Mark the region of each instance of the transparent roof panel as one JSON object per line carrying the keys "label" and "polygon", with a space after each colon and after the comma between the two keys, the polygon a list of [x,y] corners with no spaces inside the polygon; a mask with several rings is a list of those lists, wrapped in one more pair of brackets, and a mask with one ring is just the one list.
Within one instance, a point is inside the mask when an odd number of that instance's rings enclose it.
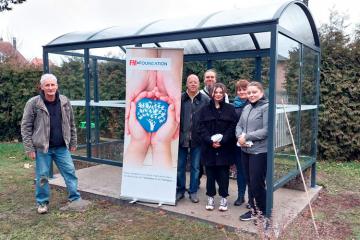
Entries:
{"label": "transparent roof panel", "polygon": [[210,53],[211,52],[223,52],[234,51],[247,50],[251,50],[255,49],[255,46],[249,34],[244,34],[242,35],[234,35],[221,37],[207,38],[202,39],[204,42]]}
{"label": "transparent roof panel", "polygon": [[148,34],[165,32],[176,31],[195,28],[206,16],[200,15],[200,16],[172,19],[160,20],[153,23],[148,26],[138,33],[138,35],[143,35]]}
{"label": "transparent roof panel", "polygon": [[198,54],[205,53],[204,49],[203,48],[198,40],[181,40],[183,41],[164,42],[160,42],[158,43],[162,46],[160,47],[177,48],[184,48],[184,54]]}
{"label": "transparent roof panel", "polygon": [[73,42],[84,41],[88,39],[91,36],[95,34],[100,31],[82,32],[78,31],[80,32],[74,32],[68,33],[59,37],[55,39],[47,45],[66,43],[70,43]]}
{"label": "transparent roof panel", "polygon": [[255,37],[257,40],[261,49],[271,48],[270,47],[270,32],[263,32],[259,33],[255,33]]}
{"label": "transparent roof panel", "polygon": [[115,58],[123,58],[124,56],[124,52],[118,47],[107,47],[105,48],[96,48],[90,49],[90,55],[100,56],[104,57]]}
{"label": "transparent roof panel", "polygon": [[[290,1],[282,0],[280,1],[269,1],[264,5],[247,8],[240,8],[212,13],[205,15],[199,15],[192,17],[185,17],[177,19],[158,20],[139,26],[132,26],[130,25],[105,28],[100,31],[84,32],[72,32],[59,37],[52,41],[48,45],[65,43],[80,42],[90,40],[100,40],[113,39],[127,37],[131,43],[133,37],[150,35],[146,41],[151,42],[151,34],[163,33],[163,34],[185,30],[194,30],[194,35],[193,39],[167,42],[159,42],[161,47],[185,48],[185,54],[200,54],[205,52],[198,39],[196,30],[213,27],[230,26],[255,22],[260,25],[264,21],[275,20],[279,18],[279,25],[304,41],[313,45],[315,44],[314,36],[317,36],[312,31],[309,19],[300,5],[300,1]],[[255,49],[255,46],[249,34],[245,35],[219,36],[203,39],[204,43],[210,52],[216,52],[237,51]],[[261,49],[270,48],[270,32],[254,33]],[[143,47],[159,47],[154,43],[149,45],[144,43]],[[248,32],[251,33],[251,27]]]}
{"label": "transparent roof panel", "polygon": [[279,20],[279,25],[284,28],[298,36],[308,43],[313,44],[315,44],[313,33],[308,19],[305,14],[301,7],[296,4],[291,4],[293,5],[288,6],[281,16]]}
{"label": "transparent roof panel", "polygon": [[231,10],[223,11],[213,15],[202,27],[218,26],[234,24],[238,24],[273,19],[274,15],[279,8],[284,4],[283,0],[282,2],[278,2],[270,4],[262,5],[258,7],[244,8],[235,9]]}
{"label": "transparent roof panel", "polygon": [[105,39],[112,38],[115,36],[117,37],[128,36],[132,35],[136,33],[137,29],[135,29],[130,27],[118,26],[114,26],[116,27],[112,27],[104,29],[98,32],[89,39],[90,40]]}

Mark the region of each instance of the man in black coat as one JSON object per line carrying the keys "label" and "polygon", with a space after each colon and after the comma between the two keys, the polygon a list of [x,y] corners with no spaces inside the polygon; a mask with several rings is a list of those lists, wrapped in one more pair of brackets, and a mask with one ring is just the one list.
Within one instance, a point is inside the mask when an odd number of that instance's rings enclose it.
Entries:
{"label": "man in black coat", "polygon": [[199,113],[203,106],[207,104],[209,100],[209,98],[201,93],[199,91],[200,84],[199,79],[196,75],[192,74],[188,76],[186,84],[187,91],[181,94],[181,111],[180,134],[177,177],[177,189],[176,200],[178,201],[184,197],[186,186],[186,166],[188,153],[190,153],[190,160],[191,164],[190,175],[190,179],[189,196],[191,201],[195,203],[199,202],[197,194],[199,178],[200,164],[201,140],[197,132],[199,121]]}

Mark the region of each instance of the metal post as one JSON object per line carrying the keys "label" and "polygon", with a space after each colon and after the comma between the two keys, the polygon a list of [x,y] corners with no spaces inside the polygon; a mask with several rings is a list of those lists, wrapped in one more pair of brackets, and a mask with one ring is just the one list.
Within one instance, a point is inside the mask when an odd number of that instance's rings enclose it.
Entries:
{"label": "metal post", "polygon": [[271,34],[270,57],[270,73],[269,80],[270,78],[269,87],[269,97],[268,130],[268,143],[267,164],[266,187],[267,187],[266,192],[266,216],[269,217],[271,216],[273,205],[273,193],[274,185],[273,187],[274,164],[274,151],[275,143],[274,139],[275,135],[276,108],[276,83],[277,61],[277,52],[278,36],[278,32],[277,25],[273,25],[271,28]]}
{"label": "metal post", "polygon": [[[93,74],[92,74],[94,82],[94,102],[99,102],[99,92],[98,73],[98,63],[96,58],[94,58],[92,59],[93,67]],[[100,136],[99,135],[99,107],[97,106],[95,106],[95,143],[98,144]]]}
{"label": "metal post", "polygon": [[89,70],[89,49],[85,47],[84,52],[84,68],[85,88],[85,95],[86,121],[86,136],[87,154],[87,160],[91,159],[91,120],[90,93],[90,89]]}
{"label": "metal post", "polygon": [[43,51],[43,72],[45,73],[49,73],[49,65],[48,52],[44,50]]}
{"label": "metal post", "polygon": [[[296,143],[297,151],[299,154],[301,154],[301,130],[300,132],[301,126],[301,110],[302,100],[302,96],[303,88],[302,90],[303,74],[303,68],[304,62],[303,58],[304,58],[303,50],[303,46],[304,45],[300,44],[300,53],[299,72],[298,89],[297,94],[298,92],[298,104],[299,108],[297,116],[297,120],[296,127],[297,127],[296,132],[297,136],[296,137],[297,145]],[[301,171],[301,169],[298,170]]]}
{"label": "metal post", "polygon": [[318,118],[319,113],[319,109],[320,85],[320,53],[319,53],[315,56],[317,56],[317,68],[316,81],[316,103],[317,107],[315,113],[315,120],[316,118],[315,125],[315,130],[314,136],[315,140],[314,149],[313,148],[314,153],[315,161],[313,165],[312,164],[311,179],[311,187],[315,187],[316,185],[316,168],[317,150],[317,146],[318,140],[317,142],[318,128],[318,123],[319,119]]}

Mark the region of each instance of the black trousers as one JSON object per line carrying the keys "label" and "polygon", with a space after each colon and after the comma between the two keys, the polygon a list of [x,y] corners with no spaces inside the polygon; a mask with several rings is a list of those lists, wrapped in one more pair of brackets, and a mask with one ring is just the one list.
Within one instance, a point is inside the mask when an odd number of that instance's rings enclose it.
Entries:
{"label": "black trousers", "polygon": [[256,203],[256,208],[254,202],[252,201],[249,202],[252,208],[256,210],[260,210],[264,215],[266,211],[266,185],[265,185],[267,165],[267,153],[253,154],[249,154],[242,151],[242,155],[241,159],[244,167],[246,169],[244,172],[246,181],[248,185],[248,190],[250,191],[249,196],[251,196],[255,199]]}
{"label": "black trousers", "polygon": [[219,195],[224,198],[225,198],[230,195],[228,194],[229,182],[229,166],[207,166],[205,167],[207,179],[206,186],[206,195],[212,197],[216,195],[216,188],[215,183],[217,183],[219,187]]}

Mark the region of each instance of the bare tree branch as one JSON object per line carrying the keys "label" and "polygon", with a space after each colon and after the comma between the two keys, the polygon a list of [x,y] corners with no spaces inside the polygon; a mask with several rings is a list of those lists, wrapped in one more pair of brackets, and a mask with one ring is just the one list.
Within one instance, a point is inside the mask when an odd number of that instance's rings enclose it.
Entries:
{"label": "bare tree branch", "polygon": [[16,4],[20,4],[26,1],[27,0],[0,0],[0,12],[4,11],[8,11],[12,10],[12,5]]}

